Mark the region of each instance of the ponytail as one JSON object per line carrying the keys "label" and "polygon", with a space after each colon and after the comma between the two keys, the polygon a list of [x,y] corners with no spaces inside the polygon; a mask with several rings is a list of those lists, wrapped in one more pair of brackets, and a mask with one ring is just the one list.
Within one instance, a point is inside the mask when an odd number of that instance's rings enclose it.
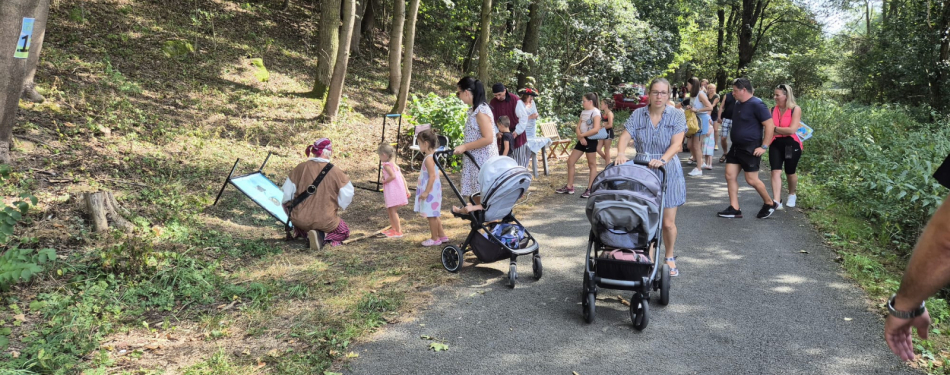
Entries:
{"label": "ponytail", "polygon": [[484,86],[482,82],[469,76],[465,76],[457,84],[458,88],[463,91],[470,91],[473,97],[472,104],[472,111],[475,111],[481,105],[487,103]]}
{"label": "ponytail", "polygon": [[585,94],[584,93],[584,98],[593,102],[593,104],[594,108],[598,108],[599,110],[599,99],[597,94],[593,92],[589,92]]}

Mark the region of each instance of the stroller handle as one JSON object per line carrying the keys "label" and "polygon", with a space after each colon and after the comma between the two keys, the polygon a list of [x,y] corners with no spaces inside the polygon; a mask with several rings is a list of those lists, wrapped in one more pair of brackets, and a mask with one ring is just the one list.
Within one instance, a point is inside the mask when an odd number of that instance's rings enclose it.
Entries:
{"label": "stroller handle", "polygon": [[[454,155],[454,150],[452,149],[446,149],[448,150],[436,151],[435,154],[437,156],[450,156]],[[472,154],[467,151],[463,152],[463,154],[467,157],[474,163],[476,167],[480,169],[480,165],[479,164],[474,158]]]}
{"label": "stroller handle", "polygon": [[[661,166],[657,168],[662,173],[661,186],[662,191],[665,195],[667,184],[667,172],[665,166]],[[634,164],[649,167],[649,162],[641,159],[634,159],[632,160]],[[614,162],[610,162],[605,168],[606,169],[615,166]]]}

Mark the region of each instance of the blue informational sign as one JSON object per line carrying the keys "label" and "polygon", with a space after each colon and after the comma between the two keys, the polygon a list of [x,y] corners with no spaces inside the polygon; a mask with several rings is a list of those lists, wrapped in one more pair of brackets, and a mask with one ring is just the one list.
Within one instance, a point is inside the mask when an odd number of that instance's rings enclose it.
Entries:
{"label": "blue informational sign", "polygon": [[14,53],[14,58],[27,59],[29,55],[30,46],[32,42],[33,27],[35,20],[34,18],[23,18],[21,29]]}
{"label": "blue informational sign", "polygon": [[282,223],[288,223],[288,217],[281,203],[283,196],[283,192],[279,187],[260,172],[256,172],[247,175],[231,178],[230,183],[263,208],[275,218]]}

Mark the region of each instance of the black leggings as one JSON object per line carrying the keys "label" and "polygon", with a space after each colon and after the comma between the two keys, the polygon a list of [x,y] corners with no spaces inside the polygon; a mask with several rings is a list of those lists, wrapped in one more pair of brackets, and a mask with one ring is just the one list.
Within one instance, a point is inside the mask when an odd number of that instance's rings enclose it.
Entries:
{"label": "black leggings", "polygon": [[802,154],[802,149],[798,142],[790,137],[779,137],[769,146],[769,161],[771,170],[782,170],[784,165],[784,169],[787,175],[791,175],[796,174],[797,165]]}

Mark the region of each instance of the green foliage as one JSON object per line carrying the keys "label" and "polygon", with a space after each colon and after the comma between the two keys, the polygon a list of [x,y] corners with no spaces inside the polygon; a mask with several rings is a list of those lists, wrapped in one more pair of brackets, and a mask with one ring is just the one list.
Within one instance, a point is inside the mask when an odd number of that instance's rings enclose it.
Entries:
{"label": "green foliage", "polygon": [[[414,125],[425,124],[431,124],[438,134],[446,136],[449,141],[449,148],[464,143],[464,126],[467,119],[467,112],[470,108],[457,98],[453,96],[443,98],[432,92],[422,97],[413,94],[411,100],[406,109],[409,115],[409,123]],[[461,165],[459,157],[454,156],[447,159],[447,167],[457,168]],[[413,128],[409,133],[414,137]]]}
{"label": "green foliage", "polygon": [[161,50],[166,57],[181,60],[185,58],[189,55],[195,52],[193,45],[190,42],[182,40],[167,40],[162,45]]}
{"label": "green foliage", "polygon": [[253,68],[254,76],[261,82],[269,82],[269,72],[265,66],[262,58],[250,58],[250,63]]}
{"label": "green foliage", "polygon": [[[886,16],[879,13],[872,14],[869,33],[864,18],[851,24],[852,29],[834,39],[836,50],[841,51],[841,75],[839,85],[852,93],[848,98],[870,103],[901,103],[915,105],[926,103],[936,108],[946,110],[950,109],[946,99],[950,96],[950,64],[940,56],[941,44],[950,43],[942,33],[949,27],[950,2],[942,1],[894,2]],[[865,10],[863,2],[859,9]]]}
{"label": "green foliage", "polygon": [[822,189],[839,201],[860,202],[857,214],[870,220],[878,230],[876,234],[881,243],[891,245],[901,256],[907,253],[927,220],[947,194],[947,190],[934,180],[932,175],[938,165],[950,152],[950,126],[947,122],[925,123],[916,120],[912,110],[896,106],[866,106],[851,104],[841,104],[826,100],[804,100],[799,103],[802,107],[803,121],[815,129],[815,135],[805,143],[805,153],[801,161],[802,170],[812,175],[812,181],[821,184]]}
{"label": "green foliage", "polygon": [[8,249],[0,255],[0,291],[4,291],[8,290],[10,286],[18,282],[22,282],[29,281],[34,275],[44,271],[44,269],[41,265],[55,261],[56,256],[55,250],[47,248],[37,251],[33,249],[22,249],[15,246]]}

